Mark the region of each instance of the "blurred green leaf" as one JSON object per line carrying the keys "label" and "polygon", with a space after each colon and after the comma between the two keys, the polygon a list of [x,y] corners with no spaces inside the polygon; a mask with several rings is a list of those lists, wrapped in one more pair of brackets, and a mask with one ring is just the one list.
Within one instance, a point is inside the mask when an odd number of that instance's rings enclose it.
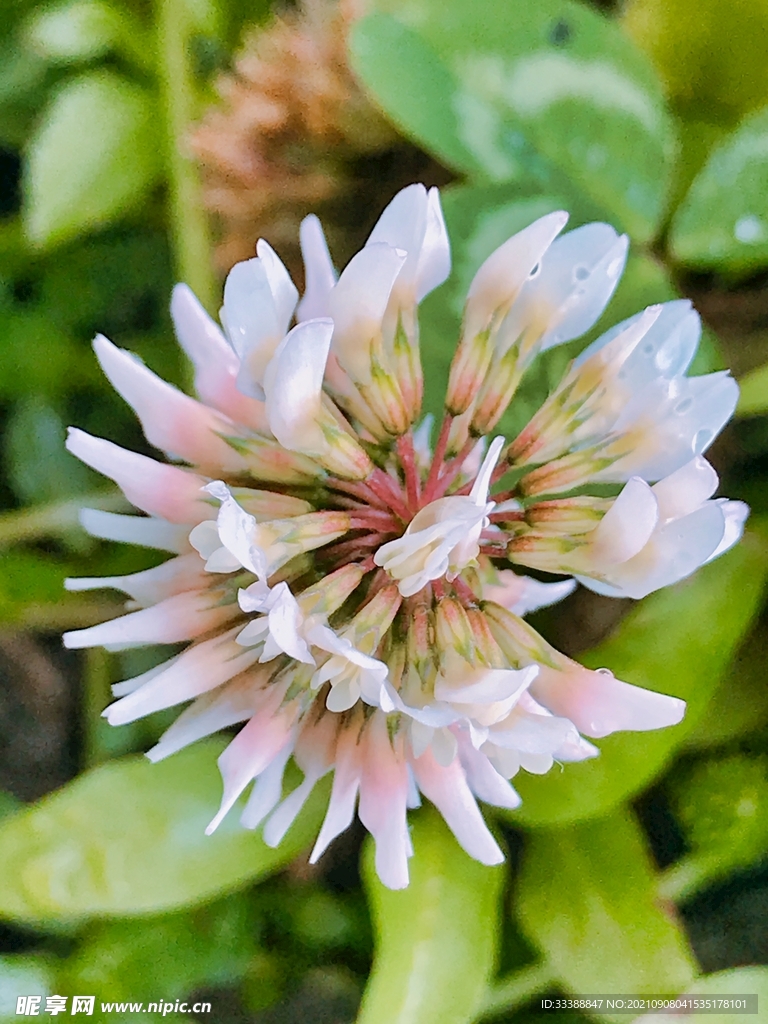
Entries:
{"label": "blurred green leaf", "polygon": [[765,59],[765,41],[768,30],[768,3],[764,0],[731,0],[726,5],[720,0],[629,0],[624,9],[623,24],[630,35],[648,53],[664,80],[668,93],[680,108],[691,114],[731,122],[768,99],[768,65]]}
{"label": "blurred green leaf", "polygon": [[53,992],[51,966],[43,959],[33,955],[0,955],[0,1023],[19,1019],[16,1013],[17,999],[18,995],[40,995],[43,999],[42,1007],[45,1006],[44,997]]}
{"label": "blurred green leaf", "polygon": [[685,265],[733,274],[745,273],[768,264],[768,107],[750,116],[733,132],[715,146],[706,163],[695,179],[672,220],[669,239],[670,250],[674,259]]}
{"label": "blurred green leaf", "polygon": [[88,992],[112,1001],[156,999],[159,992],[168,1000],[175,1000],[202,988],[232,984],[245,975],[257,950],[257,930],[253,902],[240,893],[189,913],[99,923],[88,929],[76,952],[63,963],[57,973],[57,987],[68,993]]}
{"label": "blurred green leaf", "polygon": [[707,884],[725,877],[732,871],[748,867],[768,855],[768,757],[736,754],[722,759],[697,761],[680,776],[674,777],[670,789],[671,802],[691,847],[691,852],[666,871],[661,886],[661,893],[681,900]]}
{"label": "blurred green leaf", "polygon": [[120,52],[135,60],[141,68],[151,67],[152,55],[151,40],[144,31],[140,23],[125,10],[102,0],[72,0],[53,7],[45,7],[36,11],[25,25],[23,35],[25,44],[36,54],[46,60],[66,64],[91,61],[115,51]]}
{"label": "blurred green leaf", "polygon": [[21,807],[21,803],[14,797],[10,794],[0,790],[0,819],[13,813]]}
{"label": "blurred green leaf", "polygon": [[759,731],[768,721],[768,689],[765,682],[765,668],[768,657],[768,630],[763,623],[748,635],[722,678],[704,713],[688,736],[685,745],[687,749],[701,749],[724,744]]}
{"label": "blurred green leaf", "polygon": [[[616,26],[597,13],[569,0],[498,0],[483,6],[483,16],[459,0],[378,0],[380,14],[357,24],[351,38],[353,66],[376,100],[426,148],[445,158],[447,135],[455,131],[463,152],[470,151],[473,160],[449,159],[452,167],[474,176],[479,162],[488,181],[503,181],[524,176],[541,180],[541,169],[527,155],[532,150],[605,209],[640,241],[652,238],[662,218],[675,148],[673,130],[657,79],[646,59]],[[411,92],[418,76],[433,77],[439,86],[417,94]],[[413,32],[431,49],[427,58],[416,53]],[[395,15],[408,29],[398,28],[391,18],[385,30],[385,15]],[[410,65],[423,59],[419,72]]]}
{"label": "blurred green leaf", "polygon": [[21,621],[28,609],[44,605],[59,605],[64,598],[64,578],[77,571],[74,563],[66,564],[50,556],[20,549],[12,551],[5,551],[0,554],[0,621],[7,623]]}
{"label": "blurred green leaf", "polygon": [[37,393],[52,397],[98,378],[89,350],[76,344],[69,334],[62,330],[44,314],[34,309],[22,309],[0,310],[0,331],[2,338],[0,349],[0,399],[24,398]]}
{"label": "blurred green leaf", "polygon": [[376,876],[371,842],[364,851],[363,871],[376,931],[374,965],[363,998],[358,1024],[468,1024],[475,1019],[494,967],[500,925],[498,921],[500,892],[504,877],[503,867],[487,868],[472,859],[462,850],[435,809],[423,808],[413,819],[412,837],[415,854],[410,863],[411,880],[408,888],[397,892],[385,888]]}
{"label": "blurred green leaf", "polygon": [[204,833],[219,803],[221,788],[215,761],[224,743],[209,739],[155,766],[142,758],[129,757],[107,763],[84,774],[60,790],[0,824],[0,862],[4,864],[0,885],[0,916],[21,921],[149,914],[197,903],[279,870],[310,842],[322,818],[324,796],[320,786],[282,844],[276,850],[266,847],[260,837],[242,828],[233,812],[211,838]]}
{"label": "blurred green leaf", "polygon": [[736,414],[743,417],[762,415],[768,413],[768,363],[751,371],[739,380],[740,395]]}
{"label": "blurred green leaf", "polygon": [[96,477],[81,463],[64,449],[65,427],[58,413],[42,397],[32,397],[18,404],[14,409],[6,428],[3,445],[9,481],[17,497],[25,503],[49,501],[84,492],[98,481]]}
{"label": "blurred green leaf", "polygon": [[657,902],[654,875],[641,830],[628,810],[623,808],[608,817],[562,829],[539,830],[527,839],[518,886],[517,907],[523,929],[542,951],[554,972],[573,993],[621,992],[647,994],[680,992],[692,981],[695,966],[684,936]]}
{"label": "blurred green leaf", "polygon": [[28,147],[24,203],[25,228],[30,241],[39,246],[55,244],[113,220],[144,197],[160,176],[161,166],[154,99],[148,91],[112,71],[98,70],[67,81],[55,95]]}
{"label": "blurred green leaf", "polygon": [[[758,1015],[710,1012],[706,1013],[707,1024],[734,1024],[735,1021],[749,1019],[757,1021],[764,1008],[768,1003],[768,966],[748,966],[722,971],[697,978],[688,989],[686,994],[712,997],[751,994],[758,996]],[[680,1024],[680,1014],[658,1014],[654,1013],[652,1017],[654,1024]],[[647,1024],[649,1017],[645,1015],[635,1019],[631,1024]]]}
{"label": "blurred green leaf", "polygon": [[737,547],[681,583],[650,596],[628,615],[608,639],[579,658],[589,668],[607,666],[618,678],[636,685],[681,697],[688,701],[685,720],[675,727],[644,733],[617,734],[598,741],[600,756],[539,777],[520,772],[514,783],[524,799],[519,811],[502,812],[511,822],[533,826],[571,822],[605,814],[646,787],[671,759],[703,713],[720,678],[758,611],[768,570],[768,553],[764,541],[749,532]]}

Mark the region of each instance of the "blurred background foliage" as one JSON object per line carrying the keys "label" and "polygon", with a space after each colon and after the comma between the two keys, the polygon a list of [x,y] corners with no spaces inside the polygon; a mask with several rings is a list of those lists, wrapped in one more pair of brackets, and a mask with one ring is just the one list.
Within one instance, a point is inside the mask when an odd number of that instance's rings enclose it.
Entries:
{"label": "blurred background foliage", "polygon": [[[342,1024],[358,1017],[362,1024],[463,1024],[484,1019],[535,1024],[536,996],[607,992],[757,992],[768,998],[768,716],[768,629],[763,604],[768,565],[768,17],[767,0],[627,0],[626,4],[546,0],[309,0],[301,7],[273,6],[270,0],[2,0],[0,49],[0,415],[3,424],[0,536],[0,1019],[13,1018],[17,994],[95,994],[98,1001],[210,998],[217,1024]],[[168,717],[111,731],[99,717],[114,680],[152,667],[154,651],[63,653],[58,632],[114,615],[114,600],[62,593],[64,576],[135,571],[160,557],[87,538],[78,525],[81,507],[121,509],[120,499],[62,449],[67,422],[142,451],[147,446],[130,414],[98,374],[88,343],[97,329],[138,354],[157,372],[183,385],[187,374],[172,338],[167,307],[172,281],[186,280],[214,312],[224,272],[264,235],[301,279],[295,231],[306,212],[320,212],[340,265],[356,250],[393,192],[414,179],[441,185],[454,249],[453,277],[422,308],[429,408],[438,409],[468,280],[484,257],[519,227],[563,205],[575,224],[600,217],[628,232],[634,242],[627,273],[598,330],[649,303],[688,294],[706,320],[698,371],[730,365],[743,385],[738,417],[711,453],[728,495],[748,499],[754,511],[745,543],[686,582],[635,605],[579,592],[535,623],[559,647],[630,681],[684,697],[690,708],[683,724],[660,733],[610,736],[597,760],[518,780],[524,807],[494,820],[510,854],[507,866],[491,870],[469,861],[429,809],[415,815],[411,888],[392,894],[375,881],[359,828],[340,839],[316,869],[306,863],[307,844],[323,810],[319,792],[277,852],[229,820],[212,839],[202,833],[218,798],[217,741],[207,741],[155,767],[139,757]],[[504,425],[510,432],[535,409],[583,341],[549,354],[526,382]]]}

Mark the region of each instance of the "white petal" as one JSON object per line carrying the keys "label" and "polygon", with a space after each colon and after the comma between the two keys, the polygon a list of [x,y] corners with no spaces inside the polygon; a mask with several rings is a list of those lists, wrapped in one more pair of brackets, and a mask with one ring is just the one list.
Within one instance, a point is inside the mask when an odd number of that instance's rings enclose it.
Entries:
{"label": "white petal", "polygon": [[321,417],[323,380],[334,327],[333,321],[329,319],[306,320],[293,329],[278,346],[272,359],[266,368],[263,381],[266,398],[266,411],[270,429],[279,442],[289,450],[311,455],[322,455],[328,447],[319,423]]}
{"label": "white petal", "polygon": [[384,714],[375,714],[369,723],[363,741],[365,746],[363,775],[360,788],[359,818],[375,839],[375,864],[378,875],[384,885],[392,889],[402,889],[408,885],[408,857],[410,849],[407,826],[406,811],[408,792],[408,777],[405,759],[398,758],[391,746]]}
{"label": "white petal", "polygon": [[674,725],[681,721],[685,711],[685,701],[618,681],[608,670],[591,671],[575,665],[568,671],[560,672],[544,667],[530,689],[536,698],[554,713],[569,718],[581,733],[597,738],[622,730],[645,731]]}
{"label": "white petal", "polygon": [[471,856],[485,865],[494,865],[503,862],[504,856],[487,827],[468,785],[464,771],[458,758],[448,767],[439,766],[430,749],[412,764],[419,788],[436,806],[463,849]]}
{"label": "white petal", "polygon": [[725,527],[723,536],[719,545],[706,561],[711,561],[727,551],[741,538],[745,524],[750,512],[749,506],[743,502],[719,499],[719,504],[725,520]]}
{"label": "white petal", "polygon": [[633,477],[627,483],[591,536],[590,559],[598,569],[627,561],[640,551],[648,541],[658,521],[658,505],[652,489],[640,477]]}
{"label": "white petal", "polygon": [[572,593],[576,586],[576,581],[572,579],[551,583],[543,583],[531,577],[520,575],[512,570],[501,570],[497,573],[498,583],[484,584],[483,593],[486,600],[490,600],[507,608],[518,616],[523,617],[541,608],[550,606],[559,602]]}
{"label": "white petal", "polygon": [[546,215],[516,234],[491,254],[479,268],[470,286],[465,312],[465,332],[470,338],[486,327],[496,309],[507,307],[514,301],[531,273],[567,221],[567,213],[560,211]]}
{"label": "white petal", "polygon": [[333,840],[350,826],[353,820],[362,772],[362,757],[355,726],[351,723],[349,728],[342,730],[337,749],[331,796],[325,818],[310,858],[310,863],[315,864]]}
{"label": "white petal", "polygon": [[272,590],[276,597],[268,615],[270,635],[280,649],[294,659],[309,664],[315,663],[307,644],[300,632],[304,622],[304,617],[298,604],[289,589],[287,583],[281,582]]}
{"label": "white petal", "polygon": [[256,829],[279,802],[282,794],[283,779],[286,765],[292,750],[292,744],[289,740],[282,750],[258,777],[241,816],[240,822],[243,827],[250,829]]}
{"label": "white petal", "polygon": [[673,473],[656,483],[652,488],[659,507],[659,516],[661,521],[679,518],[688,514],[696,509],[714,493],[718,485],[718,475],[712,467],[702,456],[698,456]]}
{"label": "white petal", "polygon": [[160,602],[166,598],[185,591],[198,590],[207,582],[201,559],[194,553],[169,560],[151,569],[123,576],[88,578],[71,578],[65,580],[65,589],[77,592],[102,588],[117,589],[129,595],[139,604],[144,607]]}
{"label": "white petal", "polygon": [[502,449],[506,439],[502,436],[497,436],[491,443],[480,468],[470,493],[470,498],[479,506],[485,506],[488,500],[488,493],[490,486],[491,477],[498,461]]}
{"label": "white petal", "polygon": [[244,511],[232,496],[227,487],[220,481],[216,481],[206,486],[206,491],[222,502],[217,519],[217,526],[222,544],[238,563],[261,578],[267,577],[265,556],[253,542],[256,526],[256,519]]}
{"label": "white petal", "polygon": [[148,548],[182,554],[190,552],[189,525],[177,525],[162,519],[112,513],[100,510],[83,508],[80,513],[79,519],[82,526],[90,535],[101,539],[133,544]]}
{"label": "white petal", "polygon": [[450,242],[440,202],[439,190],[433,186],[428,193],[428,198],[426,227],[416,274],[416,300],[419,304],[424,297],[446,280],[450,274],[451,262]]}
{"label": "white petal", "polygon": [[297,308],[297,321],[301,322],[310,319],[327,317],[330,311],[329,298],[337,279],[320,220],[312,213],[301,222],[300,231],[300,242],[305,271],[305,289],[304,294]]}
{"label": "white petal", "polygon": [[284,334],[287,330],[295,309],[298,298],[298,292],[286,268],[270,245],[264,239],[259,239],[257,243],[257,258],[262,261],[273,299],[277,319],[279,334]]}
{"label": "white petal", "polygon": [[475,796],[486,803],[496,806],[514,809],[520,805],[521,799],[509,782],[497,772],[485,755],[474,748],[473,744],[464,736],[459,736],[459,749],[461,761],[469,785]]}

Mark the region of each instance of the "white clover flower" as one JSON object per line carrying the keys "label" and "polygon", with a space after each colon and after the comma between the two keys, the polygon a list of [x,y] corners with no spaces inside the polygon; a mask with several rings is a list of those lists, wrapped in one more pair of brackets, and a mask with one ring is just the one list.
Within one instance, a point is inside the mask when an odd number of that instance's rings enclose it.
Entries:
{"label": "white clover flower", "polygon": [[[396,195],[364,246],[337,278],[318,219],[307,218],[300,229],[307,284],[302,300],[275,252],[261,240],[256,257],[234,267],[225,285],[220,329],[183,284],[174,289],[171,308],[180,343],[195,365],[196,400],[164,383],[132,356],[98,336],[94,348],[105,373],[139,417],[148,441],[177,464],[157,461],[72,429],[67,448],[117,483],[142,516],[85,511],[82,524],[96,536],[160,549],[174,556],[158,567],[128,576],[69,580],[72,591],[111,586],[129,596],[125,616],[64,635],[67,647],[188,644],[151,671],[117,683],[106,717],[115,726],[188,702],[148,756],[155,762],[224,727],[243,726],[219,759],[225,793],[210,832],[253,783],[240,820],[279,844],[320,777],[333,772],[331,797],[312,860],[358,815],[375,838],[378,875],[393,889],[406,886],[411,848],[406,815],[425,796],[437,806],[464,849],[487,865],[503,859],[476,802],[514,809],[521,801],[509,781],[520,771],[544,773],[556,762],[579,761],[599,753],[585,737],[668,726],[682,719],[684,702],[581,667],[549,646],[521,616],[566,597],[579,581],[600,593],[637,598],[684,577],[737,542],[748,510],[743,504],[713,497],[719,481],[702,454],[733,411],[737,387],[727,374],[686,376],[700,336],[698,316],[682,300],[651,308],[603,335],[572,364],[559,386],[512,443],[491,434],[536,354],[585,333],[602,314],[623,269],[628,242],[602,223],[560,235],[568,217],[559,211],[542,218],[506,242],[484,262],[470,286],[458,350],[452,364],[444,420],[430,445],[431,419],[421,420],[422,379],[417,310],[420,300],[447,277],[451,255],[437,191],[414,185]],[[305,776],[283,799],[283,774],[291,756]],[[517,572],[525,566],[564,577],[546,584]],[[514,487],[500,484],[511,469]]]}

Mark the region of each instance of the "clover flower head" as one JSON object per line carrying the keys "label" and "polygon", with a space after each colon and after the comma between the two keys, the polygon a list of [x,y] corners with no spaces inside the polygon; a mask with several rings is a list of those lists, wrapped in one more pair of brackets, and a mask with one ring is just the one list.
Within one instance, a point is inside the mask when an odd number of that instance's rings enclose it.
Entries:
{"label": "clover flower head", "polygon": [[[83,523],[94,535],[166,550],[173,556],[157,567],[131,576],[68,581],[71,589],[115,587],[131,599],[125,616],[64,635],[67,647],[187,644],[157,668],[118,684],[106,717],[115,726],[179,704],[188,704],[148,755],[155,762],[220,729],[242,726],[219,759],[224,791],[211,831],[251,785],[241,822],[279,844],[319,778],[333,772],[332,792],[312,860],[358,816],[375,838],[377,872],[388,887],[407,886],[411,848],[406,815],[424,796],[437,806],[464,849],[486,865],[503,859],[476,802],[513,809],[521,802],[509,779],[598,754],[590,740],[621,730],[653,730],[681,721],[684,702],[584,668],[551,647],[522,617],[569,594],[577,582],[601,594],[638,598],[685,577],[737,541],[748,511],[743,504],[714,497],[718,477],[702,455],[734,410],[738,387],[726,373],[686,376],[701,333],[698,316],[684,300],[653,307],[602,335],[581,354],[517,438],[505,438],[496,427],[537,354],[586,333],[603,312],[623,269],[628,242],[603,223],[563,233],[567,214],[550,213],[508,240],[481,265],[469,289],[458,347],[451,368],[443,422],[430,445],[431,422],[421,417],[422,381],[417,304],[450,273],[449,243],[437,192],[414,184],[394,197],[363,248],[337,277],[317,218],[306,219],[300,234],[308,281],[302,300],[277,255],[265,242],[227,277],[219,328],[184,285],[176,286],[171,307],[180,343],[195,366],[196,399],[161,381],[133,356],[98,336],[94,348],[106,375],[138,414],[148,441],[167,456],[159,462],[72,429],[68,449],[117,483],[142,516],[87,512]],[[292,755],[305,780],[283,797],[283,773]],[[523,575],[526,567],[561,579],[549,583]]]}

